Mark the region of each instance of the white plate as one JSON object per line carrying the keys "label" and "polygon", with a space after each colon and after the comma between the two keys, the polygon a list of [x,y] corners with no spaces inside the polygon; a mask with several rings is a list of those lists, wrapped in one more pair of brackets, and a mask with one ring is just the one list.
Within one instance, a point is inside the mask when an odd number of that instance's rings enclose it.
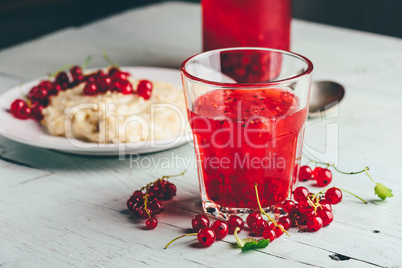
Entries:
{"label": "white plate", "polygon": [[[40,124],[33,120],[20,120],[15,118],[7,111],[14,100],[18,98],[22,98],[21,92],[26,94],[33,86],[38,84],[42,80],[47,78],[43,77],[11,89],[0,96],[0,135],[15,141],[37,147],[57,150],[69,153],[77,154],[106,156],[108,155],[138,154],[156,152],[176,147],[192,141],[192,136],[190,132],[178,134],[175,138],[137,143],[107,144],[100,144],[68,139],[63,137],[52,136],[46,132],[44,128],[40,126]],[[178,87],[182,88],[179,70],[172,69],[149,67],[121,67],[122,70],[129,72],[137,79],[147,79],[153,81],[161,81],[170,83]]]}

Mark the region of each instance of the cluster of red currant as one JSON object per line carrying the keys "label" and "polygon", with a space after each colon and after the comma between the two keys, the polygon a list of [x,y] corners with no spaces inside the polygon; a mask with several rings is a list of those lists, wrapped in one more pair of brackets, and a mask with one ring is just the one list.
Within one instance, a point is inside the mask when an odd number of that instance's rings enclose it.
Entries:
{"label": "cluster of red currant", "polygon": [[175,185],[167,180],[168,178],[172,177],[176,177],[184,174],[185,170],[183,173],[176,175],[164,176],[148,184],[140,189],[135,191],[127,200],[127,208],[141,218],[146,219],[145,224],[147,229],[151,230],[156,228],[158,224],[157,218],[154,216],[159,214],[164,211],[164,206],[161,200],[170,200],[176,195],[177,189]]}
{"label": "cluster of red currant", "polygon": [[42,111],[49,103],[50,97],[58,94],[58,92],[72,88],[82,83],[86,83],[82,94],[89,96],[93,96],[106,93],[107,91],[118,92],[125,94],[132,94],[135,92],[140,96],[146,100],[150,98],[153,86],[151,82],[147,80],[140,80],[136,91],[133,90],[132,84],[128,81],[129,73],[121,71],[117,66],[110,67],[107,72],[101,70],[88,74],[84,74],[81,66],[74,66],[70,68],[69,72],[61,71],[56,74],[54,81],[46,80],[42,81],[37,85],[31,88],[26,97],[26,101],[22,99],[17,99],[13,101],[10,107],[10,112],[15,118],[22,119],[26,119],[31,118],[39,122],[43,119]]}
{"label": "cluster of red currant", "polygon": [[314,170],[310,167],[307,165],[305,165],[299,168],[299,179],[300,181],[304,181],[315,180],[318,186],[323,187],[331,183],[332,179],[332,172],[328,169],[327,168],[315,167]]}

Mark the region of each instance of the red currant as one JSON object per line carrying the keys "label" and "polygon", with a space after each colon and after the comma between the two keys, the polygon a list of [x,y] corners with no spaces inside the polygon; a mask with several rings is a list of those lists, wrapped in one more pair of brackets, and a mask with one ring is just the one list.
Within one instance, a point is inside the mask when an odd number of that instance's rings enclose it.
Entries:
{"label": "red currant", "polygon": [[269,229],[274,231],[277,239],[279,237],[283,234],[283,232],[282,228],[281,228],[278,226],[284,227],[280,224],[277,225],[277,226],[273,223],[272,222],[269,226]]}
{"label": "red currant", "polygon": [[272,230],[268,228],[269,229],[265,229],[263,233],[263,238],[265,239],[269,239],[270,241],[271,242],[275,240],[276,236],[275,232],[273,231],[275,230]]}
{"label": "red currant", "polygon": [[227,221],[227,222],[229,229],[229,234],[234,234],[236,228],[238,227],[241,229],[237,232],[239,232],[244,228],[244,224],[243,220],[240,217],[233,215],[232,216],[231,215]]}
{"label": "red currant", "polygon": [[297,202],[304,201],[306,200],[309,194],[309,193],[308,189],[302,186],[300,186],[296,188],[293,193],[293,197]]}
{"label": "red currant", "polygon": [[330,224],[333,220],[333,215],[331,211],[323,210],[319,211],[318,210],[317,216],[321,218],[323,223],[323,226],[326,226]]}
{"label": "red currant", "polygon": [[10,107],[10,111],[12,115],[16,118],[24,120],[29,118],[31,111],[27,104],[24,100],[19,99],[15,99],[17,100],[14,100]]}
{"label": "red currant", "polygon": [[312,232],[316,232],[317,231],[323,227],[323,221],[320,217],[316,216],[312,216],[314,217],[309,217],[306,222],[307,228],[308,230]]}
{"label": "red currant", "polygon": [[112,79],[110,77],[104,76],[102,77],[97,77],[96,79],[96,83],[103,93],[110,89],[112,83]]}
{"label": "red currant", "polygon": [[[143,204],[138,210],[138,215],[142,218],[146,219],[150,217],[148,216],[151,215],[152,217],[153,213],[152,211],[147,205],[147,209],[145,211],[145,207]],[[148,210],[149,214],[147,212]]]}
{"label": "red currant", "polygon": [[325,168],[321,168],[321,169],[317,171],[314,177],[318,185],[318,186],[323,187],[331,183],[332,179],[332,174],[330,170]]}
{"label": "red currant", "polygon": [[120,71],[118,67],[114,66],[112,67],[110,67],[108,73],[109,76],[111,76],[115,73]]}
{"label": "red currant", "polygon": [[36,101],[32,103],[30,108],[31,110],[30,117],[35,120],[39,122],[43,119],[43,116],[42,111],[44,108],[44,106],[37,101]]}
{"label": "red currant", "polygon": [[67,83],[69,82],[69,79],[67,73],[63,71],[60,72],[56,75],[55,80],[56,81],[60,84]]}
{"label": "red currant", "polygon": [[260,213],[258,212],[254,212],[248,215],[246,220],[247,224],[250,229],[253,229],[254,223],[259,220],[262,220],[263,219]]}
{"label": "red currant", "polygon": [[207,216],[202,214],[198,214],[192,218],[192,227],[195,232],[198,232],[201,228],[205,227],[209,227],[210,222]]}
{"label": "red currant", "polygon": [[174,195],[175,197],[177,190],[177,189],[175,185],[173,183],[167,182],[163,187],[163,199],[168,200],[172,199]]}
{"label": "red currant", "polygon": [[311,168],[309,166],[305,165],[305,166],[300,167],[299,174],[299,180],[303,181],[307,181],[313,178],[312,177],[313,172]]}
{"label": "red currant", "polygon": [[332,187],[327,190],[325,194],[325,200],[330,204],[334,205],[340,203],[342,199],[342,191],[339,189],[335,187]]}
{"label": "red currant", "polygon": [[134,191],[133,196],[138,196],[143,197],[144,195],[145,194],[141,191],[139,190],[135,190],[137,191]]}
{"label": "red currant", "polygon": [[262,218],[255,221],[252,229],[256,236],[262,236],[263,233],[266,228],[267,230],[268,225],[267,221],[266,221]]}
{"label": "red currant", "polygon": [[197,233],[197,238],[201,245],[205,247],[207,247],[211,245],[215,242],[216,238],[216,234],[215,233],[211,228],[207,227],[202,227]]}
{"label": "red currant", "polygon": [[84,92],[83,90],[84,95],[93,96],[98,94],[99,93],[99,89],[97,85],[94,83],[90,83],[90,82],[86,84],[84,88]]}
{"label": "red currant", "polygon": [[284,202],[282,206],[283,210],[287,213],[289,213],[295,210],[296,208],[296,203],[291,200],[288,200],[284,201]]}
{"label": "red currant", "polygon": [[160,213],[164,211],[164,207],[163,204],[160,200],[156,199],[153,200],[148,203],[149,208],[152,210],[154,215],[160,214]]}
{"label": "red currant", "polygon": [[313,171],[312,178],[315,179],[318,173],[322,168],[320,167],[315,167]]}
{"label": "red currant", "polygon": [[283,217],[279,218],[278,223],[279,223],[283,226],[285,230],[288,230],[291,226],[291,221],[289,217],[287,216],[281,216]]}
{"label": "red currant", "polygon": [[156,185],[153,185],[149,187],[148,192],[149,193],[159,197],[160,195],[161,197],[162,193],[163,189],[160,187]]}
{"label": "red currant", "polygon": [[157,227],[158,223],[157,219],[155,218],[157,217],[150,217],[152,218],[147,218],[145,222],[146,228],[150,230],[155,229]]}
{"label": "red currant", "polygon": [[216,239],[219,240],[220,240],[227,236],[227,235],[229,231],[227,223],[220,220],[216,220],[211,226],[210,228],[213,230],[216,235]]}
{"label": "red currant", "polygon": [[297,207],[300,213],[303,214],[307,215],[308,214],[312,212],[313,210],[314,212],[314,208],[311,204],[310,201],[306,200],[302,201],[300,201],[297,205]]}
{"label": "red currant", "polygon": [[138,85],[137,87],[137,91],[138,95],[142,97],[146,100],[150,98],[152,92],[153,86],[151,82],[147,80],[140,80]]}
{"label": "red currant", "polygon": [[119,70],[115,72],[110,76],[114,79],[119,80],[127,80],[130,75],[128,72],[124,72]]}
{"label": "red currant", "polygon": [[332,207],[331,204],[330,204],[326,201],[325,200],[325,199],[321,200],[320,200],[319,204],[319,208],[318,206],[317,211],[325,210],[328,211],[332,211]]}

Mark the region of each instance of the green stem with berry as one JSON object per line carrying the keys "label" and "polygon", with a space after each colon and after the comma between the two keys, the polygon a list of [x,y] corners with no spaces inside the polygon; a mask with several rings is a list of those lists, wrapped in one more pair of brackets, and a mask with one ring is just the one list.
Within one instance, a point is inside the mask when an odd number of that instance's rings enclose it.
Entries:
{"label": "green stem with berry", "polygon": [[[362,170],[353,172],[346,172],[342,171],[337,168],[336,168],[335,164],[331,162],[326,162],[328,163],[313,160],[309,160],[308,164],[309,163],[312,162],[312,163],[329,166],[333,167],[336,171],[342,174],[349,175],[353,175],[362,173],[366,173],[366,174],[372,182],[376,185],[374,189],[376,195],[382,199],[383,200],[384,200],[388,197],[393,197],[392,190],[388,188],[384,185],[375,181],[371,176],[368,171],[370,167],[366,167]],[[352,193],[342,189],[340,189],[348,193],[353,195],[361,200],[367,204],[367,202],[361,198]]]}
{"label": "green stem with berry", "polygon": [[198,234],[196,233],[188,233],[190,234],[185,234],[177,237],[170,241],[164,248],[165,249],[167,249],[170,244],[179,239],[187,236],[195,236]]}

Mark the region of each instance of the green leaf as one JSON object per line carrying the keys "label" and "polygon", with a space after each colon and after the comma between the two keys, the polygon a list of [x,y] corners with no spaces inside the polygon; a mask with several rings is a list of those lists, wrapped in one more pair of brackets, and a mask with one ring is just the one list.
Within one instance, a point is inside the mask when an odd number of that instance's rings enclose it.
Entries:
{"label": "green leaf", "polygon": [[265,239],[257,240],[254,239],[254,241],[246,242],[242,248],[242,251],[253,249],[259,249],[267,247],[270,241],[269,239]]}
{"label": "green leaf", "polygon": [[376,195],[380,197],[383,201],[384,200],[388,197],[393,197],[392,190],[388,188],[382,184],[381,183],[377,183],[374,189]]}
{"label": "green leaf", "polygon": [[259,240],[252,238],[250,238],[240,239],[237,234],[238,230],[240,230],[240,228],[238,226],[235,230],[234,234],[236,238],[237,243],[236,243],[238,247],[242,249],[242,251],[244,251],[254,249],[259,249],[267,247],[270,241],[269,239],[263,239]]}

